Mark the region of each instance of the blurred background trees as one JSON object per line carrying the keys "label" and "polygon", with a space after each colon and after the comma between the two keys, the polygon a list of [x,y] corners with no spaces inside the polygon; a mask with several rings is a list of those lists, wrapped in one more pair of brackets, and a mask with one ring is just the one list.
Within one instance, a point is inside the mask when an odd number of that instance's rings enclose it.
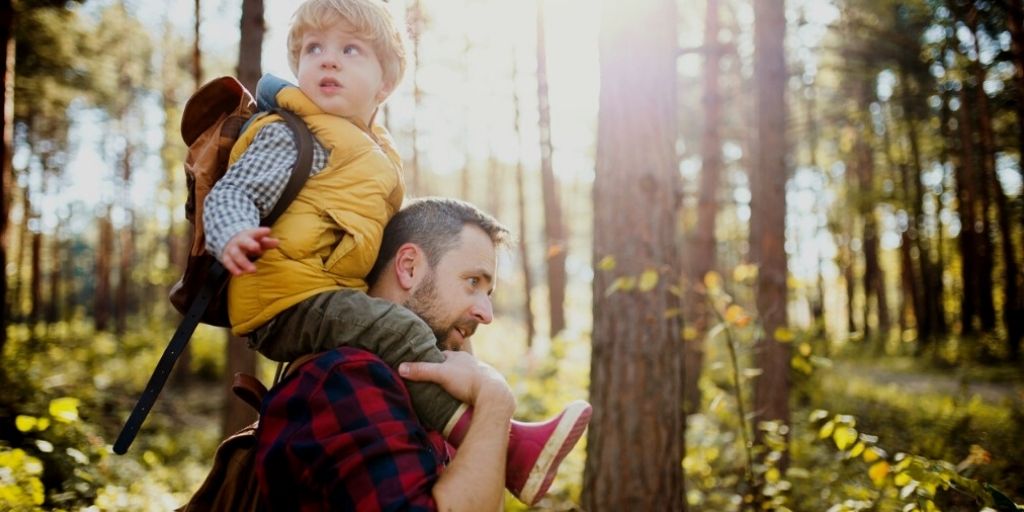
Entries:
{"label": "blurred background trees", "polygon": [[[390,8],[409,25],[410,70],[382,116],[404,156],[410,192],[463,197],[492,211],[518,232],[520,247],[503,255],[495,325],[480,330],[475,347],[513,383],[523,419],[546,417],[572,398],[591,398],[596,410],[586,446],[575,449],[542,509],[799,510],[954,510],[1023,499],[1021,347],[1024,331],[1024,10],[1020,0],[738,0],[606,2],[600,7],[581,0],[390,0]],[[0,508],[173,509],[195,487],[222,432],[248,422],[223,396],[227,375],[241,367],[270,379],[271,367],[219,329],[201,329],[128,457],[112,457],[110,443],[179,318],[164,298],[188,247],[178,123],[183,102],[206,78],[233,73],[251,86],[263,71],[289,77],[283,41],[293,4],[283,1],[13,0],[0,3],[4,61],[0,290],[0,464],[14,476],[0,481]]]}

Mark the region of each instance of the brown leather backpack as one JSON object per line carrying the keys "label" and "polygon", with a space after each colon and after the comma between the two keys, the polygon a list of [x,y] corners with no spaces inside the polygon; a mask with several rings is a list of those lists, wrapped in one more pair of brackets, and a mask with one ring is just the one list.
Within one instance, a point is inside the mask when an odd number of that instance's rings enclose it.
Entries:
{"label": "brown leather backpack", "polygon": [[[203,323],[224,327],[228,326],[226,285],[229,274],[215,257],[205,251],[205,233],[202,222],[204,201],[216,182],[226,174],[231,150],[247,121],[255,115],[256,104],[252,96],[238,80],[232,77],[221,77],[204,84],[186,103],[182,118],[181,132],[188,149],[185,164],[188,192],[185,213],[193,228],[193,239],[184,276],[171,288],[170,301],[185,316],[170,340],[147,385],[114,444],[114,453],[124,454],[132,442],[198,324]],[[298,150],[297,158],[287,185],[271,212],[261,220],[261,226],[271,226],[297,196],[311,172],[313,147],[312,135],[302,119],[292,112],[276,107],[271,112],[282,117],[291,130]]]}

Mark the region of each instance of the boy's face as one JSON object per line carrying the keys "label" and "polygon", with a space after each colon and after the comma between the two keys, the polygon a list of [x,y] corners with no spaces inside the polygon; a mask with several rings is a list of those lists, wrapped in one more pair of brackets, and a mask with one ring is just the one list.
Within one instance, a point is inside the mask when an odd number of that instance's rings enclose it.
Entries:
{"label": "boy's face", "polygon": [[303,35],[298,64],[298,86],[320,108],[327,113],[361,121],[368,126],[375,109],[390,91],[390,85],[384,83],[382,67],[371,45],[356,35],[354,29],[347,22],[339,21],[320,30],[311,30]]}

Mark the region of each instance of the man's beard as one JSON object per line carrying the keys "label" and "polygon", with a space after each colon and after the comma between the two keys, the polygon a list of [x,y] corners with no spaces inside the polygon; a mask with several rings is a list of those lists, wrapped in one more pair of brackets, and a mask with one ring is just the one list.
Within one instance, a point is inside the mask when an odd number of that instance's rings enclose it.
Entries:
{"label": "man's beard", "polygon": [[449,346],[449,337],[458,325],[469,337],[475,330],[477,322],[471,321],[460,322],[456,321],[446,323],[441,315],[434,273],[430,272],[403,305],[421,318],[432,331],[436,339],[438,348],[442,350],[457,350],[461,348]]}

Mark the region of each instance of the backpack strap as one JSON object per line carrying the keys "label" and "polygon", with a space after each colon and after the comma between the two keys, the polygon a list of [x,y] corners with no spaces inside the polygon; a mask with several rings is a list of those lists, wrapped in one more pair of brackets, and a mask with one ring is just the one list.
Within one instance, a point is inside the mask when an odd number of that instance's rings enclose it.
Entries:
{"label": "backpack strap", "polygon": [[[290,128],[298,151],[298,155],[292,172],[284,190],[271,212],[261,221],[261,226],[272,226],[284,211],[288,208],[300,191],[312,172],[313,145],[312,136],[307,126],[299,116],[288,110],[279,107],[271,110],[271,113],[279,115]],[[305,169],[307,172],[295,172],[300,169]]]}
{"label": "backpack strap", "polygon": [[[228,273],[221,263],[215,260],[211,265],[202,288],[173,335],[139,399],[122,429],[113,447],[113,451],[118,454],[124,454],[132,443],[158,396],[178,359],[194,332],[211,300],[227,282]],[[260,222],[262,226],[271,226],[296,197],[312,171],[312,136],[307,126],[297,115],[284,109],[277,108],[272,111],[283,118],[291,130],[298,149],[298,156],[285,189],[269,215]]]}

